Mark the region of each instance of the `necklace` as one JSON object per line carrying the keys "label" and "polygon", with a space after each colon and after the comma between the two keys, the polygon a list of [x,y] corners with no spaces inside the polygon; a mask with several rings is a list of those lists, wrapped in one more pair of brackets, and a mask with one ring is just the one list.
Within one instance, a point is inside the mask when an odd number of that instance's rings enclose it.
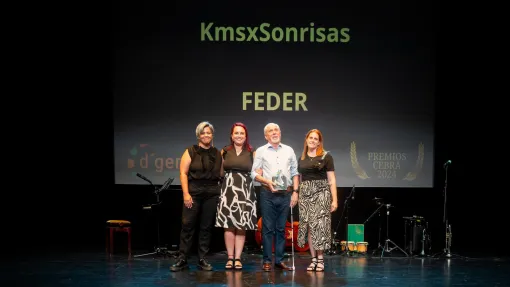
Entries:
{"label": "necklace", "polygon": [[[308,150],[307,153],[308,158],[309,156],[310,161],[312,161],[317,157],[315,148],[313,151]],[[314,155],[313,157],[308,154],[311,152],[315,153],[315,157]]]}

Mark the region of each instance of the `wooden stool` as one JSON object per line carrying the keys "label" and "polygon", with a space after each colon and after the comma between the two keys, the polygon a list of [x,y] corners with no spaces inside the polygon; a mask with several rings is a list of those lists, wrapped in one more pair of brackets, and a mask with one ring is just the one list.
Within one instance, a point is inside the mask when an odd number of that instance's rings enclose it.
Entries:
{"label": "wooden stool", "polygon": [[110,256],[113,254],[114,246],[114,233],[117,232],[127,232],[128,240],[128,249],[129,257],[131,257],[131,222],[126,220],[108,220],[107,223],[107,229],[108,231],[106,235],[106,251]]}

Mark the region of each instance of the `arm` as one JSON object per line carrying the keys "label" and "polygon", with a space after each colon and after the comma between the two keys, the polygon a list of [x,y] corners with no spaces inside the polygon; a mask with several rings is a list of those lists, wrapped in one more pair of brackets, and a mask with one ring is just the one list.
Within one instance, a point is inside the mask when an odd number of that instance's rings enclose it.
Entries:
{"label": "arm", "polygon": [[[263,177],[263,172],[262,168],[259,168],[255,170],[256,173],[262,177]],[[265,183],[261,183],[261,185],[267,187],[265,188],[270,189],[270,187]],[[256,152],[252,153],[254,154],[255,157]]]}
{"label": "arm", "polygon": [[224,166],[224,160],[223,156],[224,152],[224,149],[221,149],[221,157],[222,161],[220,171],[220,177],[222,177],[223,178],[225,174],[223,164]]}
{"label": "arm", "polygon": [[[263,172],[262,168],[259,168],[254,171],[259,175],[263,177]],[[257,156],[256,155],[256,152],[253,152],[253,157]]]}
{"label": "arm", "polygon": [[293,179],[293,190],[297,192],[292,193],[291,201],[290,206],[292,208],[297,204],[299,197],[298,192],[299,186],[300,176],[298,172],[298,166],[296,157],[294,152],[292,150],[292,153],[290,161],[290,172]]}
{"label": "arm", "polygon": [[300,177],[298,170],[298,166],[296,157],[294,151],[292,151],[292,153],[290,161],[290,174],[293,179],[293,190],[295,190],[297,191],[299,187]]}
{"label": "arm", "polygon": [[262,160],[262,159],[259,155],[259,153],[254,152],[253,155],[253,162],[251,174],[252,180],[255,180],[259,182],[264,182],[259,179],[261,178],[257,178],[258,175],[261,176],[261,173],[260,175],[256,172],[259,170],[261,170]]}
{"label": "arm", "polygon": [[330,189],[332,196],[331,212],[337,211],[336,210],[338,206],[337,192],[336,179],[334,171],[327,171],[327,175],[329,184],[330,185]]}
{"label": "arm", "polygon": [[293,190],[298,191],[300,182],[300,175],[295,175],[293,178]]}
{"label": "arm", "polygon": [[270,191],[275,192],[278,190],[274,189],[274,183],[271,181],[265,178],[260,175],[257,174],[255,178],[255,180],[259,182],[263,185],[267,187]]}
{"label": "arm", "polygon": [[188,177],[189,167],[191,163],[191,158],[187,149],[186,149],[181,158],[180,167],[180,178],[183,195],[184,203],[186,207],[191,208],[193,201],[189,193],[188,184]]}
{"label": "arm", "polygon": [[294,177],[293,175],[293,190],[291,198],[290,207],[293,208],[297,203],[299,199],[298,189],[299,187],[299,175],[295,175]]}
{"label": "arm", "polygon": [[254,152],[254,161],[252,167],[251,175],[252,179],[257,181],[266,186],[267,186],[267,188],[273,192],[276,191],[273,186],[273,183],[269,180],[265,179],[262,175],[262,158],[259,153]]}

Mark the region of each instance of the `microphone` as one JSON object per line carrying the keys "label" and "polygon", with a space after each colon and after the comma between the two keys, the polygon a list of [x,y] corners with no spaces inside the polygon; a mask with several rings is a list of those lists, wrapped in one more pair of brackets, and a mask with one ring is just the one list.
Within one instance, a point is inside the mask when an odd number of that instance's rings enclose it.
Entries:
{"label": "microphone", "polygon": [[354,201],[355,197],[355,185],[353,185],[352,192],[352,198]]}
{"label": "microphone", "polygon": [[136,175],[142,179],[152,184],[152,182],[144,176],[138,173]]}
{"label": "microphone", "polygon": [[449,160],[448,161],[444,163],[443,167],[446,168],[446,166],[450,165],[452,162],[453,161]]}

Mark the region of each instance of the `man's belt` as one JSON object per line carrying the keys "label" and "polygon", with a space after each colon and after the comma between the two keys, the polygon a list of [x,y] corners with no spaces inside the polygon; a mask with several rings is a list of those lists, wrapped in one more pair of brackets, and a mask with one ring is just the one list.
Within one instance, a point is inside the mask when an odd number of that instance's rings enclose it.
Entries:
{"label": "man's belt", "polygon": [[[293,190],[293,186],[288,186],[286,190],[278,190],[274,193],[281,193],[292,192]],[[265,188],[269,191],[270,191],[267,185],[266,184],[262,184],[263,187],[264,185],[264,189]]]}
{"label": "man's belt", "polygon": [[284,193],[291,192],[293,191],[293,187],[292,186],[288,186],[286,190],[278,190],[274,193]]}

